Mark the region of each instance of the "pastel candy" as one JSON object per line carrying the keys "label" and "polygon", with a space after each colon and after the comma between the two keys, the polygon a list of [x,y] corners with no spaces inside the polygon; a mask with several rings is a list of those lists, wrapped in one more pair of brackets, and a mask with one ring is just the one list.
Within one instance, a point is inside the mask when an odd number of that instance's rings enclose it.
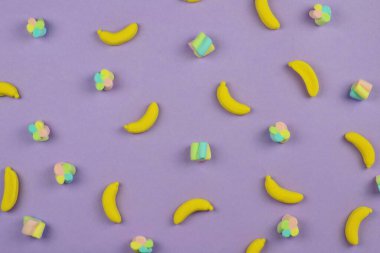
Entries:
{"label": "pastel candy", "polygon": [[320,3],[316,4],[312,7],[314,7],[314,10],[322,11],[323,7],[322,4],[318,4]]}
{"label": "pastel candy", "polygon": [[316,25],[321,26],[326,24],[330,22],[332,14],[331,9],[329,6],[320,4],[315,4],[313,8],[313,10],[309,11],[309,15],[314,21]]}
{"label": "pastel candy", "polygon": [[54,172],[57,183],[61,185],[64,184],[68,184],[72,182],[76,173],[76,169],[75,166],[69,163],[64,162],[60,162],[54,165]]}
{"label": "pastel candy", "polygon": [[34,26],[36,23],[36,22],[35,18],[29,18],[28,20],[28,24],[34,27]]}
{"label": "pastel candy", "polygon": [[57,175],[64,175],[64,171],[63,167],[61,163],[59,163],[55,165],[54,168],[54,173]]}
{"label": "pastel candy", "polygon": [[277,232],[283,236],[284,238],[295,237],[299,235],[298,221],[295,217],[288,214],[287,214],[283,216],[280,222],[277,226]]}
{"label": "pastel candy", "polygon": [[146,239],[145,245],[144,243],[145,247],[149,248],[153,248],[154,244],[153,240],[152,239],[148,239],[147,241]]}
{"label": "pastel candy", "polygon": [[44,122],[40,120],[39,120],[35,122],[35,127],[39,130],[44,128]]}
{"label": "pastel candy", "polygon": [[152,239],[147,239],[146,237],[142,236],[137,236],[131,241],[130,246],[130,247],[134,252],[139,253],[149,253],[153,252],[154,243]]}
{"label": "pastel candy", "polygon": [[328,14],[330,17],[331,15],[331,8],[329,6],[325,5],[323,5],[322,8],[322,12]]}
{"label": "pastel candy", "polygon": [[281,232],[283,237],[287,238],[290,237],[291,233],[290,234],[290,230],[284,230]]}
{"label": "pastel candy", "polygon": [[369,96],[372,90],[373,85],[370,83],[364,80],[359,80],[351,86],[350,93],[349,92],[350,97],[356,100],[358,100],[360,101],[368,99]]}
{"label": "pastel candy", "polygon": [[105,86],[103,83],[96,83],[96,85],[95,86],[98,91],[100,91],[104,90]]}
{"label": "pastel candy", "polygon": [[63,175],[58,175],[60,176],[56,176],[56,181],[59,182],[57,183],[61,185],[65,183],[65,176]]}
{"label": "pastel candy", "polygon": [[45,222],[42,221],[42,220],[29,216],[24,216],[23,219],[23,223],[22,234],[33,237],[37,239],[40,239],[42,236],[46,226]]}
{"label": "pastel candy", "polygon": [[44,19],[40,18],[36,20],[35,18],[29,18],[26,27],[27,32],[35,38],[38,38],[46,36],[47,30]]}
{"label": "pastel candy", "polygon": [[309,16],[314,19],[317,19],[322,17],[322,11],[318,10],[313,10],[309,12]]}
{"label": "pastel candy", "polygon": [[36,228],[38,224],[38,222],[34,220],[30,220],[26,222],[25,222],[22,229],[22,233],[26,235],[32,235]]}
{"label": "pastel candy", "polygon": [[99,72],[95,73],[94,77],[95,85],[96,89],[100,91],[106,91],[112,89],[113,87],[114,74],[110,71],[106,69],[103,69]]}
{"label": "pastel candy", "polygon": [[293,237],[295,237],[299,235],[299,229],[297,228],[295,228],[290,231],[290,235]]}
{"label": "pastel candy", "polygon": [[197,36],[194,40],[188,43],[188,44],[193,51],[195,55],[199,58],[206,56],[211,53],[215,50],[215,47],[211,38],[206,35],[206,34],[202,32],[197,35]]}
{"label": "pastel candy", "polygon": [[37,129],[35,125],[34,124],[30,124],[29,126],[28,124],[28,131],[32,134],[37,131]]}
{"label": "pastel candy", "polygon": [[290,138],[291,135],[289,129],[288,131],[287,125],[283,122],[276,122],[274,125],[270,126],[268,130],[269,130],[270,138],[271,138],[273,142],[279,143],[283,143],[287,142]]}
{"label": "pastel candy", "polygon": [[375,178],[375,179],[377,186],[377,187],[380,193],[380,175],[377,175]]}
{"label": "pastel candy", "polygon": [[210,160],[211,158],[211,150],[210,145],[206,142],[195,142],[191,144],[190,153],[190,159],[193,161],[203,161]]}
{"label": "pastel candy", "polygon": [[34,123],[28,125],[28,131],[31,135],[32,133],[33,140],[40,142],[49,140],[50,130],[50,129],[43,121],[39,120]]}

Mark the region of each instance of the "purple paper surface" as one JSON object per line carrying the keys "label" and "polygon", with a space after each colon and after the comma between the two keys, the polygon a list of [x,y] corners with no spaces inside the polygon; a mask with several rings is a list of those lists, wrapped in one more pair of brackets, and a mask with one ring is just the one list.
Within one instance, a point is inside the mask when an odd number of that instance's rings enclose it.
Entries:
{"label": "purple paper surface", "polygon": [[[380,233],[380,196],[373,178],[380,173],[378,163],[371,169],[365,170],[359,152],[342,138],[346,131],[356,131],[371,139],[376,149],[380,149],[379,85],[380,49],[379,17],[380,1],[325,1],[332,7],[332,22],[322,27],[316,27],[307,14],[316,1],[269,1],[281,24],[281,30],[268,31],[258,18],[252,0],[206,0],[192,5],[179,0],[5,1],[0,2],[0,80],[14,83],[20,89],[22,100],[0,98],[0,169],[10,165],[18,172],[21,183],[19,200],[13,211],[0,214],[0,251],[5,253],[40,252],[70,253],[103,252],[130,252],[129,241],[139,234],[152,238],[156,244],[154,252],[168,253],[243,252],[250,241],[258,237],[266,237],[268,242],[264,252],[279,253],[292,252],[377,252]],[[375,210],[361,226],[360,246],[351,247],[345,242],[344,225],[348,214],[358,205],[368,205]],[[305,193],[305,200],[298,205],[285,205],[274,201],[265,193],[263,182],[266,174],[272,175],[281,185]],[[172,215],[177,206],[187,199],[195,197],[207,198],[215,205],[215,212],[195,214],[179,226],[172,225]],[[234,97],[254,107],[250,114],[242,117],[232,115],[223,110],[216,99],[216,87],[221,80],[226,80]],[[123,124],[138,119],[151,101],[158,101],[161,113],[156,125],[147,133],[132,136],[122,129]],[[317,98],[308,98],[300,77],[286,63],[299,58],[310,63],[317,72],[321,88]],[[101,43],[96,34],[98,28],[115,31],[132,22],[140,24],[140,31],[133,41],[118,47],[110,47]],[[101,194],[106,185],[115,181],[121,182],[117,201],[124,222],[119,225],[111,223],[104,215],[101,204]],[[196,59],[187,43],[202,31],[213,39],[217,50],[203,59]],[[47,222],[47,230],[41,241],[21,235],[23,215],[32,215]],[[276,225],[286,212],[298,218],[301,232],[297,238],[283,239],[276,233]],[[54,164],[61,161],[73,163],[78,169],[72,184],[60,186],[56,183],[53,170]],[[208,141],[212,147],[212,160],[200,164],[189,160],[189,146],[193,141]],[[375,84],[368,101],[358,102],[347,97],[351,84],[361,78]],[[115,86],[110,92],[96,91],[92,77],[100,68],[107,68],[115,73]],[[292,135],[290,141],[282,145],[271,142],[267,127],[279,120],[287,123]],[[27,130],[28,124],[38,119],[44,120],[51,128],[51,139],[44,143],[34,142]],[[25,30],[28,17],[44,17],[48,30],[46,38],[33,39]]]}

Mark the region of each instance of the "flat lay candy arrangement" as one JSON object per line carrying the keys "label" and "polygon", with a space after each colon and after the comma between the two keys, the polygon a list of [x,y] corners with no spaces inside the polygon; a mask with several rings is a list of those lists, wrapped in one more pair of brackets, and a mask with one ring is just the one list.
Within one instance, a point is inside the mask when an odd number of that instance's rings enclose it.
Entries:
{"label": "flat lay candy arrangement", "polygon": [[[0,149],[3,180],[1,201],[0,240],[6,252],[87,252],[135,252],[140,253],[163,252],[244,252],[248,253],[301,251],[314,252],[344,252],[355,246],[358,252],[375,252],[377,241],[371,242],[380,231],[375,225],[380,207],[376,202],[380,195],[380,177],[376,171],[377,144],[380,140],[378,112],[378,65],[369,63],[369,59],[352,60],[360,66],[337,71],[330,64],[334,57],[323,53],[327,46],[337,47],[337,37],[330,38],[325,35],[339,32],[343,15],[355,15],[341,5],[330,2],[319,3],[296,0],[304,6],[290,12],[301,17],[290,22],[286,20],[287,13],[271,0],[251,0],[248,5],[251,10],[243,12],[251,23],[238,29],[218,30],[218,11],[227,11],[221,8],[211,15],[216,23],[202,25],[210,7],[218,3],[206,0],[174,0],[175,4],[190,20],[177,34],[165,35],[174,29],[161,29],[155,44],[149,36],[160,23],[170,26],[169,16],[156,14],[148,23],[141,22],[139,11],[122,18],[109,16],[93,26],[89,37],[67,35],[70,41],[62,44],[77,48],[75,55],[61,47],[58,59],[42,61],[54,56],[55,50],[45,51],[70,30],[58,29],[55,15],[27,12],[37,17],[12,18],[22,24],[14,31],[23,41],[32,57],[25,57],[25,78],[20,78],[12,72],[0,70],[0,100],[3,123],[1,129],[4,136]],[[311,52],[302,46],[302,53],[289,49],[279,62],[275,56],[287,40],[294,44],[296,32],[308,34],[303,39],[320,50]],[[266,50],[272,51],[267,58],[258,60],[249,56],[254,50],[264,55]],[[161,47],[157,51],[140,47],[144,40]],[[368,47],[369,55],[377,59],[380,50]],[[251,25],[255,30],[252,41],[246,40]],[[278,81],[254,82],[256,76]],[[10,54],[4,49],[4,59],[10,62]],[[85,40],[89,47],[79,47],[80,40]],[[339,180],[334,170],[345,171]],[[54,250],[59,241],[62,249]],[[11,42],[4,42],[4,47],[10,47]],[[235,16],[240,15],[237,3]],[[289,32],[293,35],[282,42]],[[274,74],[267,75],[269,67]],[[226,41],[236,41],[230,46]]]}

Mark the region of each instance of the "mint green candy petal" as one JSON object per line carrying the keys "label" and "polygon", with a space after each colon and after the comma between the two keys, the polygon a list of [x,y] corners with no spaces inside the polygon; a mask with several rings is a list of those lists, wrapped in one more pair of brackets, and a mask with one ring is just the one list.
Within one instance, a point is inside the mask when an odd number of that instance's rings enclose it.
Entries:
{"label": "mint green candy petal", "polygon": [[154,244],[153,240],[149,239],[148,239],[145,244],[145,247],[150,248],[151,248],[155,245]]}
{"label": "mint green candy petal", "polygon": [[42,30],[44,28],[45,24],[44,20],[42,19],[38,19],[38,20],[35,25],[36,28]]}
{"label": "mint green candy petal", "polygon": [[269,132],[272,134],[277,134],[278,132],[277,128],[273,126],[269,127]]}
{"label": "mint green candy petal", "polygon": [[105,87],[103,83],[96,83],[96,88],[98,91],[102,91],[104,88]]}

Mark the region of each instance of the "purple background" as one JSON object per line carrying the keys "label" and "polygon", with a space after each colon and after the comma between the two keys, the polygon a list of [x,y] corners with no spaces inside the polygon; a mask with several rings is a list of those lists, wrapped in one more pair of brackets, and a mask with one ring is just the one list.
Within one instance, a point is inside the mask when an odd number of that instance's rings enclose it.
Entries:
{"label": "purple background", "polygon": [[[358,131],[373,141],[375,148],[380,149],[379,112],[380,98],[378,89],[380,60],[379,1],[329,1],[333,14],[333,22],[323,27],[316,27],[306,13],[316,1],[296,0],[270,2],[283,27],[277,31],[267,30],[259,20],[251,0],[205,0],[196,4],[188,4],[178,0],[7,1],[0,3],[0,79],[12,82],[20,88],[22,100],[0,98],[0,167],[11,166],[18,172],[21,182],[20,198],[14,210],[9,213],[0,213],[0,250],[7,253],[38,252],[131,252],[128,245],[131,238],[140,234],[153,238],[157,244],[155,252],[175,253],[212,252],[243,252],[252,239],[265,236],[269,241],[264,252],[377,252],[380,233],[379,197],[374,181],[379,165],[366,171],[357,151],[342,138],[346,131]],[[359,205],[370,205],[375,211],[362,226],[360,247],[349,247],[344,238],[344,223],[349,212]],[[305,193],[305,199],[301,204],[291,206],[278,203],[268,197],[263,189],[263,177],[269,173],[284,186]],[[192,197],[208,198],[215,206],[215,212],[192,216],[182,225],[174,226],[171,221],[173,212],[180,203]],[[220,80],[228,81],[234,97],[253,106],[253,112],[243,118],[229,114],[218,105],[215,92]],[[109,47],[98,41],[96,33],[97,28],[116,30],[131,22],[140,23],[139,35],[131,42],[120,47]],[[310,62],[318,74],[321,86],[319,96],[312,99],[307,96],[301,80],[286,64],[296,58]],[[111,224],[102,212],[101,193],[105,186],[114,181],[121,181],[118,203],[124,222],[120,225]],[[123,124],[138,119],[151,101],[158,101],[161,111],[159,120],[152,130],[140,135],[127,134],[122,128]],[[215,41],[216,51],[204,59],[197,59],[186,44],[202,30]],[[281,217],[287,212],[299,218],[301,234],[292,240],[281,239],[275,228]],[[36,216],[46,221],[48,226],[43,239],[35,240],[21,234],[23,215]],[[78,172],[72,185],[59,186],[54,180],[53,165],[61,160],[77,165]],[[360,77],[376,84],[368,102],[356,102],[347,97],[350,85]],[[189,144],[200,139],[211,143],[213,159],[203,164],[189,162]],[[276,145],[269,140],[267,126],[279,120],[286,121],[293,135],[286,145]],[[92,79],[93,74],[104,67],[115,72],[115,88],[108,92],[96,92]],[[38,119],[44,120],[52,129],[51,141],[36,144],[27,131],[27,125]],[[29,16],[46,18],[49,33],[42,39],[34,39],[27,34],[25,26]]]}

